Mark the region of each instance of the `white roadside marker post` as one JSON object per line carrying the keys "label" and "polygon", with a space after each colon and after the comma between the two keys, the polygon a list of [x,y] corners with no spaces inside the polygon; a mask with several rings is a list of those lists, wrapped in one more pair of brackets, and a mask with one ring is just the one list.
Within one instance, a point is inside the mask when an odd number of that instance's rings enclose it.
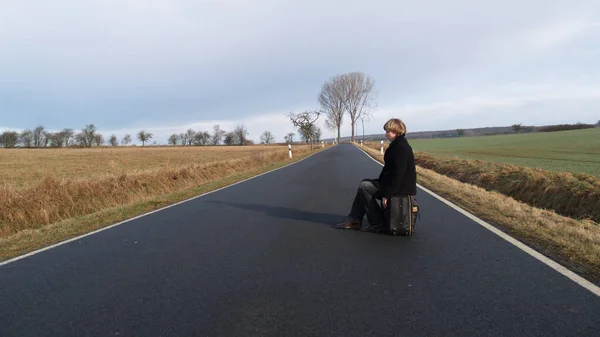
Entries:
{"label": "white roadside marker post", "polygon": [[383,145],[384,141],[382,139],[381,144],[381,152],[382,156],[384,153],[384,146]]}
{"label": "white roadside marker post", "polygon": [[292,151],[291,144],[288,144],[289,152],[289,156],[291,160],[292,158]]}

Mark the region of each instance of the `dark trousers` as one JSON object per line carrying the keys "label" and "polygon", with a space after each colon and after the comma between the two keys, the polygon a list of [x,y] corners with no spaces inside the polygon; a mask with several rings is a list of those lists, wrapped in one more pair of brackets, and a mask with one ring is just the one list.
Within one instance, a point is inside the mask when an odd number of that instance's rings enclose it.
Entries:
{"label": "dark trousers", "polygon": [[361,223],[363,218],[367,214],[367,219],[370,225],[374,227],[379,227],[384,225],[383,211],[377,200],[381,200],[382,196],[380,193],[380,182],[376,179],[363,179],[360,184],[353,202],[351,210],[348,217]]}

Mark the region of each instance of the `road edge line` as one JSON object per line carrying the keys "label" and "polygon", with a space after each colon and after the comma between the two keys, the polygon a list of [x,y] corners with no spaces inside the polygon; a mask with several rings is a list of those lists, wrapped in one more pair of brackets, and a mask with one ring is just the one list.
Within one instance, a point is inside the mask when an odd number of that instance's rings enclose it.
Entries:
{"label": "road edge line", "polygon": [[[417,183],[418,187],[424,191],[452,208],[500,237],[523,251],[571,280],[596,295],[600,297],[600,288],[591,282],[570,270],[562,265],[542,254],[513,237],[465,210],[456,205],[439,195]],[[375,159],[368,153],[356,145],[354,146],[379,165],[383,166],[383,164]]]}
{"label": "road edge line", "polygon": [[317,154],[322,153],[334,147],[335,146],[319,151],[299,160],[281,167],[271,170],[219,188],[175,203],[170,205],[165,206],[152,211],[147,212],[105,227],[103,227],[94,231],[77,236],[33,251],[7,260],[0,262],[0,267],[4,266],[17,261],[43,252],[60,246],[98,233],[118,226],[137,219],[159,212],[164,210],[202,197],[219,191],[245,182],[290,166],[301,162]]}

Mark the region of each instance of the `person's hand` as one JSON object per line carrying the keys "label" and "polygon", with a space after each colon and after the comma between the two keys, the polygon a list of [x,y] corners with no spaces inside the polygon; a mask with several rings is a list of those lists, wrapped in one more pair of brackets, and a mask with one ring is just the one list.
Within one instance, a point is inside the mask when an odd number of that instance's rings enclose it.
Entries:
{"label": "person's hand", "polygon": [[385,198],[382,198],[382,202],[383,208],[387,208],[387,204],[388,202],[387,198],[383,197]]}

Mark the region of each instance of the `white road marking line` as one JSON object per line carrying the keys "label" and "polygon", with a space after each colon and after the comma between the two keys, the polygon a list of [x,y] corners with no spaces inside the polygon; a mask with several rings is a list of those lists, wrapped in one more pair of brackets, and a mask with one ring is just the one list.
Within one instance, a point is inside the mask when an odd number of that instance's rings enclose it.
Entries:
{"label": "white road marking line", "polygon": [[[432,191],[418,184],[417,185],[419,188],[446,204],[457,211],[510,243],[536,259],[585,288],[597,296],[600,296],[600,288],[572,271],[533,249],[516,239],[479,218],[438,195]],[[383,164],[375,159],[369,154],[363,150],[357,147],[360,150],[371,159],[379,165],[383,166]]]}

